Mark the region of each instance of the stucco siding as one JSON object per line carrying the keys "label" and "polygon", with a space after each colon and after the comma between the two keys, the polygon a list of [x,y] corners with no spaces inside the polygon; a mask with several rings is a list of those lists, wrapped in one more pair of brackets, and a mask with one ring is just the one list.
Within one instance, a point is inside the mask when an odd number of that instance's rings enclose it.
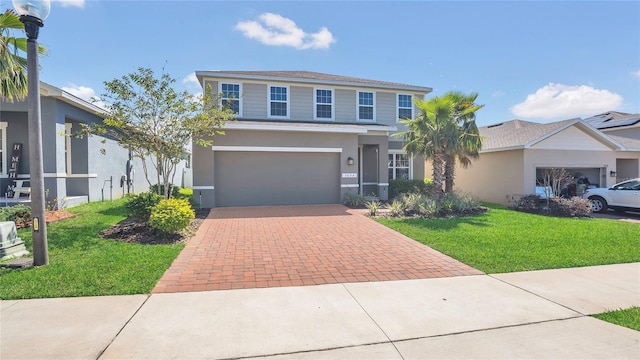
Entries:
{"label": "stucco siding", "polygon": [[290,87],[291,95],[291,102],[290,107],[292,120],[309,121],[313,121],[313,113],[314,109],[313,102],[313,87],[292,86]]}
{"label": "stucco siding", "polygon": [[[526,193],[523,187],[524,179],[524,156],[522,150],[512,150],[508,151],[485,153],[480,154],[480,158],[473,161],[472,165],[465,169],[458,165],[456,168],[455,189],[460,191],[469,193],[483,201],[507,205],[513,196],[519,196]],[[427,162],[425,171],[427,176],[431,177],[432,169],[431,164]]]}
{"label": "stucco siding", "polygon": [[267,117],[268,97],[266,84],[243,83],[242,95],[243,109],[242,117],[249,119],[263,119]]}

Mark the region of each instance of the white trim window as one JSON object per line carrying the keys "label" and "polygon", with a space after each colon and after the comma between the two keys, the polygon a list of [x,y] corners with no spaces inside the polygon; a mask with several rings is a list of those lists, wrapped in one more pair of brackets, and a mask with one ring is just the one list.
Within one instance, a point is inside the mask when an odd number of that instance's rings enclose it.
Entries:
{"label": "white trim window", "polygon": [[241,98],[242,88],[241,84],[235,83],[228,83],[220,82],[220,88],[219,92],[222,96],[221,99],[221,103],[228,106],[233,110],[235,114],[241,116],[242,112],[242,103]]}
{"label": "white trim window", "polygon": [[289,118],[289,88],[286,86],[273,86],[269,86],[268,111],[268,118]]}
{"label": "white trim window", "polygon": [[404,153],[388,153],[388,180],[407,179],[412,179],[412,165],[411,156]]}
{"label": "white trim window", "polygon": [[375,121],[375,92],[363,91],[358,91],[358,100],[357,121]]}
{"label": "white trim window", "polygon": [[64,132],[65,140],[65,169],[67,174],[72,174],[72,163],[71,140],[72,123],[65,123],[65,134]]}
{"label": "white trim window", "polygon": [[409,119],[413,119],[413,109],[412,94],[397,94],[397,119]]}
{"label": "white trim window", "polygon": [[6,131],[8,124],[7,122],[0,122],[0,174],[7,175],[7,163],[6,159],[7,155],[7,150],[6,146],[7,142],[6,137]]}
{"label": "white trim window", "polygon": [[315,89],[314,94],[314,105],[315,109],[314,114],[314,120],[334,120],[335,109],[334,104],[334,93],[333,89]]}

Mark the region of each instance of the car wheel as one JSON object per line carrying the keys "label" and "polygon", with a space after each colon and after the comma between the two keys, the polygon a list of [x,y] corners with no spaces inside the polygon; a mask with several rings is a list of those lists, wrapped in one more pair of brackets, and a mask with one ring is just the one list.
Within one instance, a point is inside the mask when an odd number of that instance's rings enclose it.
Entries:
{"label": "car wheel", "polygon": [[607,203],[605,199],[601,197],[597,196],[592,196],[594,197],[589,197],[590,203],[591,201],[592,211],[595,212],[603,212],[607,210]]}

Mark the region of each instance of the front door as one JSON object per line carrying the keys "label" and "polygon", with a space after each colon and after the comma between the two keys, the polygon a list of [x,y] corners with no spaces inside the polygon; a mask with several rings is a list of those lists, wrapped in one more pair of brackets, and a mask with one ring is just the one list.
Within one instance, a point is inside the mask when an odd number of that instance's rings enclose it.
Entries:
{"label": "front door", "polygon": [[378,197],[379,169],[379,145],[362,145],[361,156],[360,162],[362,166],[360,181],[361,196],[373,196]]}

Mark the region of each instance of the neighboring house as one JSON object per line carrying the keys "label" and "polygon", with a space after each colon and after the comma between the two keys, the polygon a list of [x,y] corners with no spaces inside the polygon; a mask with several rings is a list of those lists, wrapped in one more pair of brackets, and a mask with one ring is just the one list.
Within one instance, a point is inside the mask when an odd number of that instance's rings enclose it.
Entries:
{"label": "neighboring house", "polygon": [[484,140],[483,148],[478,159],[467,169],[457,168],[455,184],[457,190],[468,192],[484,201],[509,205],[515,199],[527,194],[533,194],[545,168],[564,168],[576,177],[586,177],[592,185],[603,187],[610,186],[617,182],[621,173],[628,177],[639,177],[640,140],[607,135],[579,119],[574,119],[544,124],[519,120],[509,121],[480,128],[480,133]]}
{"label": "neighboring house", "polygon": [[403,151],[401,139],[389,135],[404,130],[398,118],[415,118],[417,111],[412,102],[414,97],[422,98],[432,90],[426,87],[301,71],[197,71],[196,75],[203,87],[211,87],[212,91],[223,94],[223,100],[237,112],[237,121],[229,123],[224,127],[226,135],[215,138],[212,147],[193,146],[193,192],[204,207],[340,203],[348,193],[387,199],[389,181],[395,178],[424,178],[424,159],[408,157]]}
{"label": "neighboring house", "polygon": [[[638,141],[640,141],[640,114],[630,114],[611,111],[606,113],[598,115],[585,119],[584,121],[599,130],[628,148],[638,147]],[[619,181],[637,177],[640,172],[636,159],[620,159],[616,165],[617,173],[617,177]]]}
{"label": "neighboring house", "polygon": [[[115,199],[120,197],[128,190],[125,183],[121,188],[121,177],[126,175],[126,168],[129,157],[128,151],[119,146],[115,141],[96,136],[75,138],[64,135],[76,132],[81,129],[80,124],[100,122],[104,119],[104,111],[100,108],[56,87],[41,82],[41,112],[44,180],[45,193],[48,206],[57,204],[71,206],[83,202]],[[29,143],[27,101],[13,102],[0,102],[0,197],[4,197],[9,185],[13,185],[14,181],[9,179],[14,144],[22,144],[22,155],[16,178],[22,181],[24,187],[29,184]],[[128,191],[133,192],[147,191],[149,186],[145,179],[139,159],[133,159],[133,181]],[[29,201],[28,193],[20,196],[19,201]],[[1,200],[1,204],[15,202],[13,198]]]}

